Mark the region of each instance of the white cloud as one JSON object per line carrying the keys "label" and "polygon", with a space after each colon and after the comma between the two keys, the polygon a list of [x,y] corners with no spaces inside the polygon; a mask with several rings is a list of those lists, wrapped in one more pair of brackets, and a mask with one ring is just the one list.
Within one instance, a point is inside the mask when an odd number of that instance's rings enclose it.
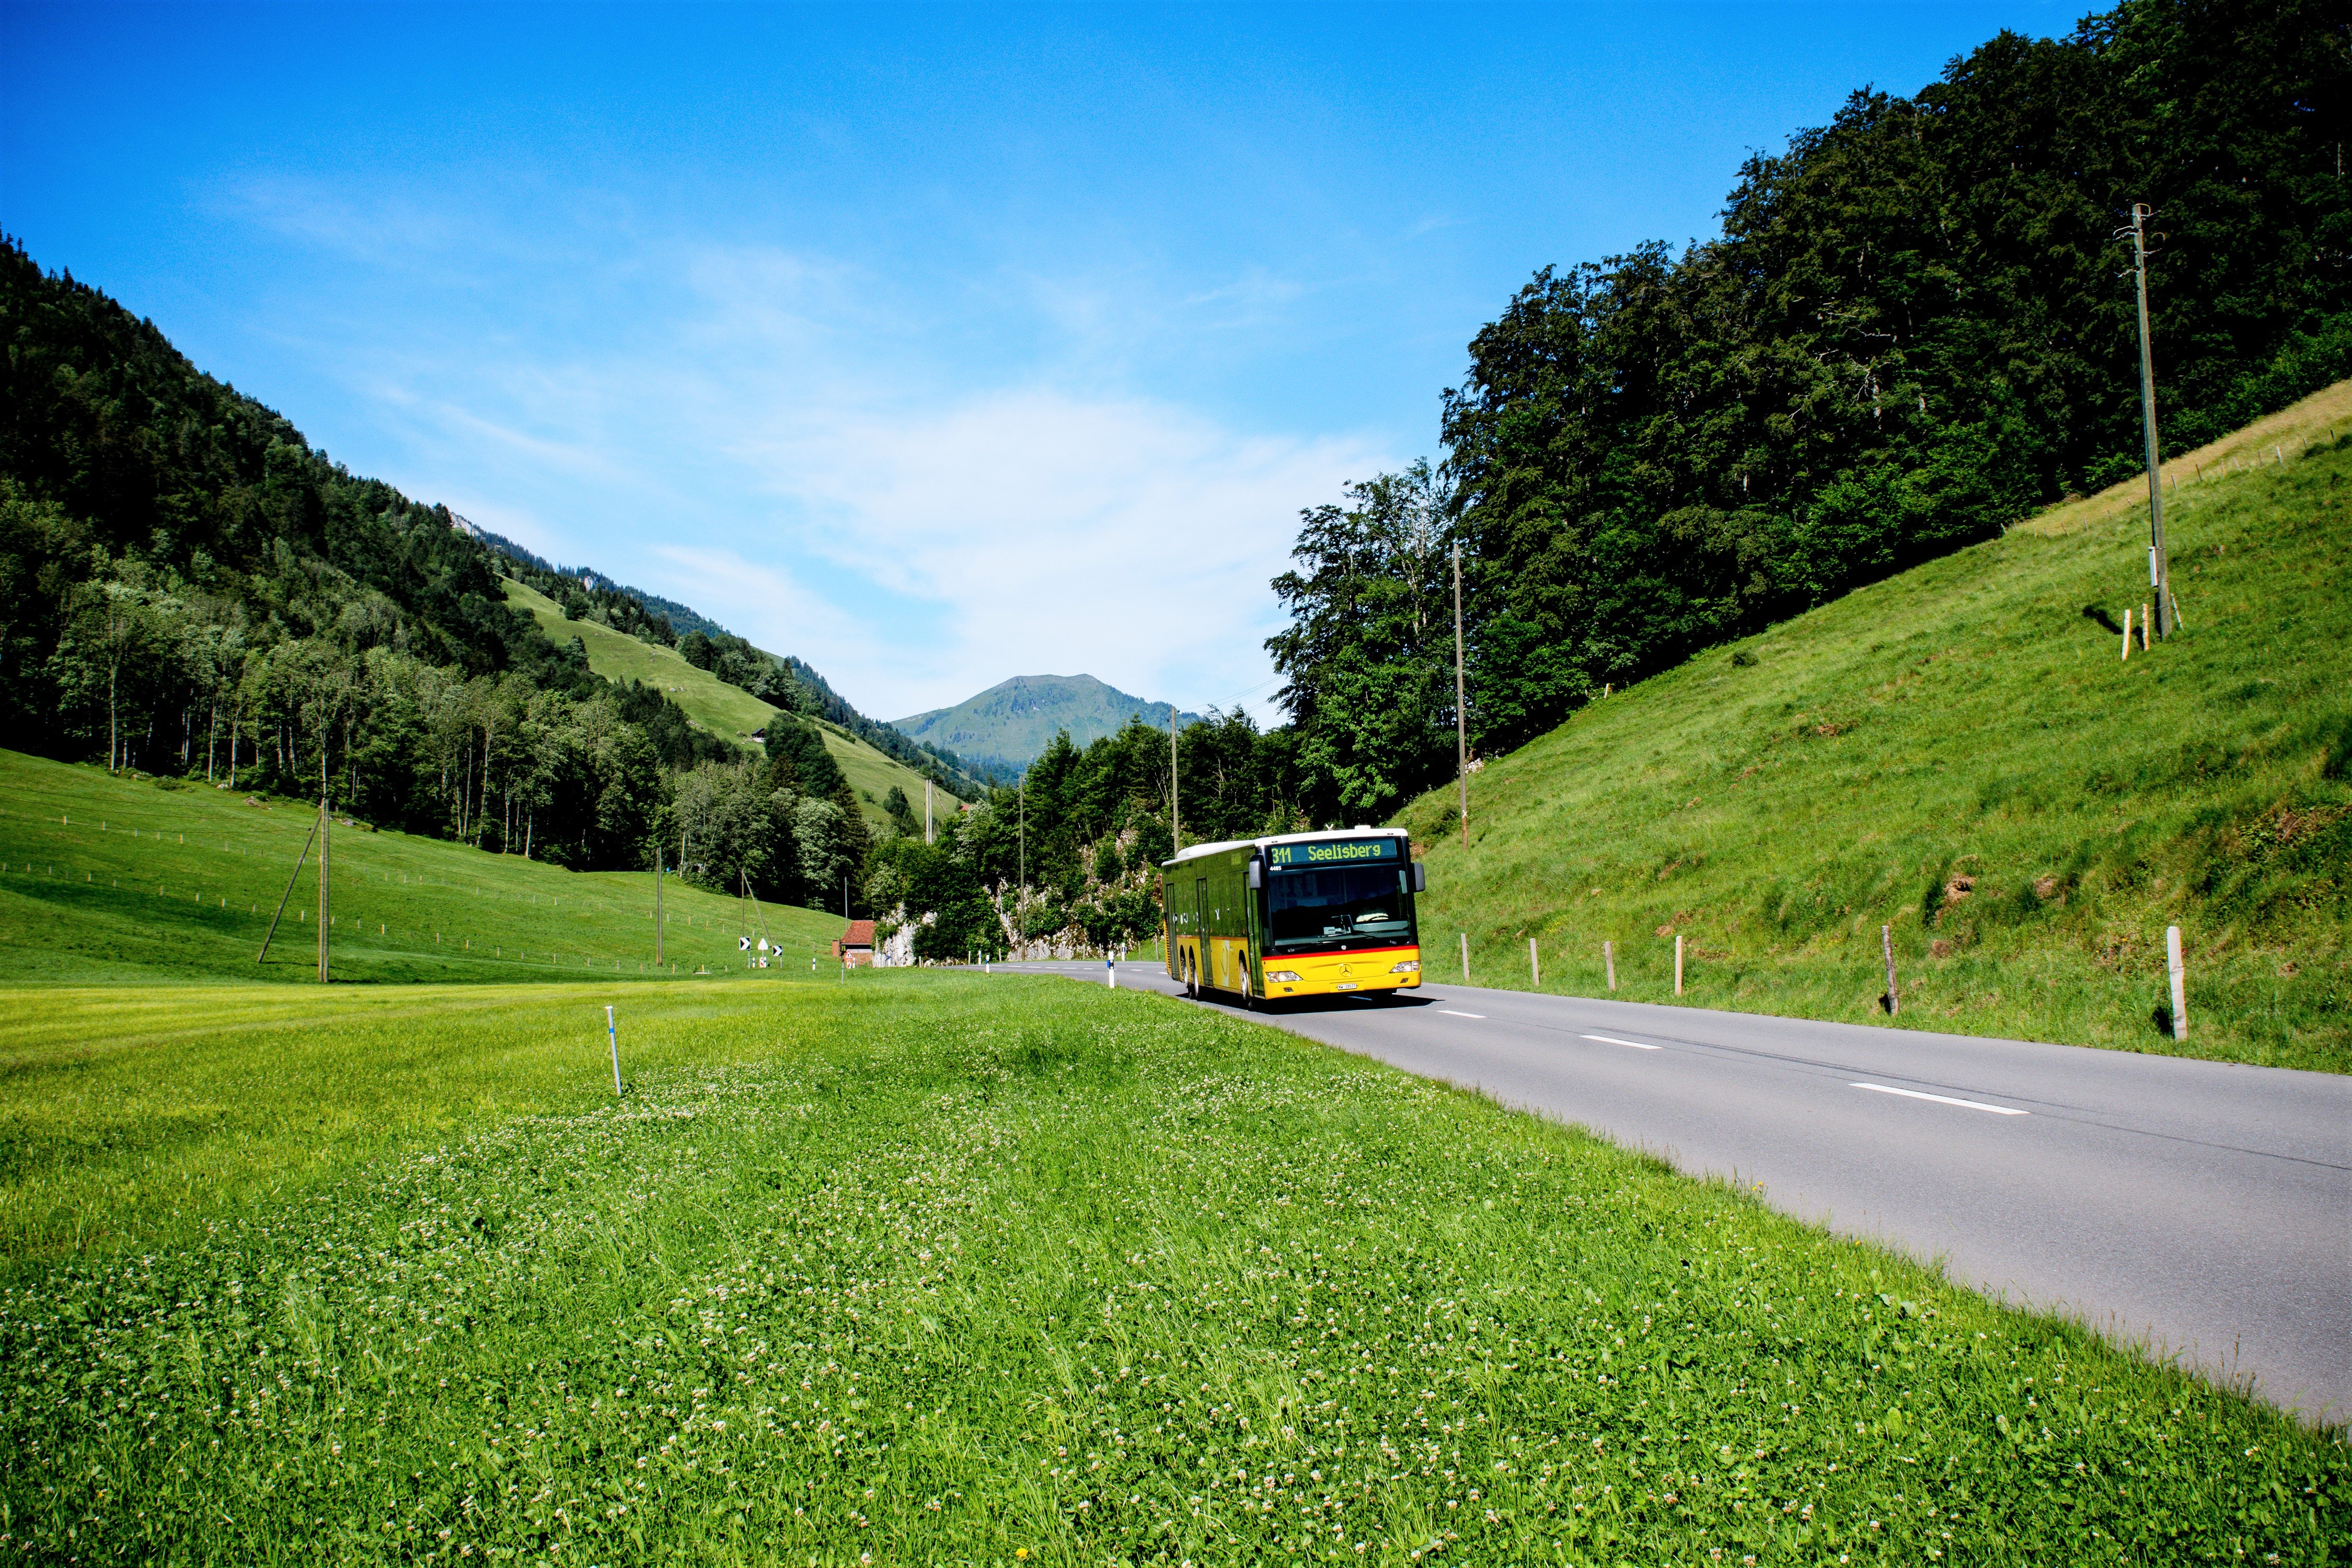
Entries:
{"label": "white cloud", "polygon": [[[1207,290],[1121,275],[1010,289],[869,268],[779,246],[713,246],[691,237],[650,240],[615,229],[593,260],[518,264],[526,244],[492,238],[474,252],[500,274],[489,289],[418,297],[415,268],[386,281],[413,330],[384,331],[362,291],[311,342],[406,450],[395,475],[422,500],[447,498],[468,516],[545,554],[683,601],[771,649],[808,659],[858,707],[880,719],[949,704],[1015,674],[1087,672],[1139,695],[1198,708],[1244,698],[1268,718],[1265,639],[1279,621],[1267,582],[1286,566],[1298,510],[1396,461],[1361,435],[1257,430],[1133,389],[1133,361],[1168,353],[1221,312],[1278,316],[1297,289],[1253,269]],[[363,221],[337,210],[304,236],[327,247]],[[441,234],[499,228],[444,221]]]}
{"label": "white cloud", "polygon": [[747,557],[738,550],[688,544],[656,544],[650,553],[664,565],[637,586],[678,600],[772,651],[800,656],[831,679],[892,659],[894,653],[882,628],[839,603],[812,590],[787,571]]}
{"label": "white cloud", "polygon": [[1087,672],[1137,694],[1196,706],[1225,701],[1265,680],[1263,642],[1276,616],[1267,582],[1285,566],[1299,509],[1377,469],[1382,458],[1362,439],[1245,435],[1187,411],[1135,399],[1087,398],[1049,388],[991,392],[921,416],[789,414],[750,434],[732,454],[812,525],[804,541],[836,564],[928,609],[929,619],[857,676],[889,715],[946,704],[1013,674]]}

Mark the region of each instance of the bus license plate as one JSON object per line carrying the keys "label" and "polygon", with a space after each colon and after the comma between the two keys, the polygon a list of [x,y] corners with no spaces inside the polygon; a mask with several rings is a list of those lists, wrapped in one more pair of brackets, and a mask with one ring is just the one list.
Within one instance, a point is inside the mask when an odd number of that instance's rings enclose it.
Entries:
{"label": "bus license plate", "polygon": [[1335,989],[1340,991],[1355,990],[1359,988],[1358,983],[1347,982],[1335,984]]}

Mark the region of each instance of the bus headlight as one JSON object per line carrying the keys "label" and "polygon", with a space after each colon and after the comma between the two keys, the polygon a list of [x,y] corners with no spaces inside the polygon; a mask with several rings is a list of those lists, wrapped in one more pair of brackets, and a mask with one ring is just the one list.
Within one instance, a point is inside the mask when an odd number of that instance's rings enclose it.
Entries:
{"label": "bus headlight", "polygon": [[1421,966],[1418,961],[1404,961],[1393,965],[1390,973],[1417,973],[1420,970]]}
{"label": "bus headlight", "polygon": [[1302,984],[1301,976],[1293,972],[1284,971],[1272,971],[1266,973],[1265,977],[1268,982],[1286,984]]}

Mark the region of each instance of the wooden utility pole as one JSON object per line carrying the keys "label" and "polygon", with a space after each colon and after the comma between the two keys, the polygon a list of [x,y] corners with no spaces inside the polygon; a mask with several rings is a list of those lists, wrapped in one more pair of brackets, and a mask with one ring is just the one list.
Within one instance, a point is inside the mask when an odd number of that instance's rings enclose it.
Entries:
{"label": "wooden utility pole", "polygon": [[1177,736],[1178,727],[1177,710],[1171,702],[1171,855],[1181,847],[1181,834],[1179,825],[1179,778]]}
{"label": "wooden utility pole", "polygon": [[319,851],[319,877],[318,982],[323,984],[330,983],[330,956],[329,931],[331,921],[329,864],[331,819],[328,786],[328,748],[325,731],[322,727],[321,757],[321,794]]}
{"label": "wooden utility pole", "polygon": [[655,848],[656,868],[655,905],[656,934],[656,962],[658,966],[665,962],[664,938],[665,927],[663,899],[663,879],[664,875],[663,854],[657,842]]}
{"label": "wooden utility pole", "polygon": [[318,984],[327,986],[327,921],[331,913],[327,908],[327,835],[334,831],[334,821],[327,805],[327,764],[323,752],[320,756],[320,784],[318,788]]}
{"label": "wooden utility pole", "polygon": [[1463,847],[1467,848],[1466,686],[1465,677],[1461,565],[1458,540],[1453,546],[1453,559],[1457,703],[1457,773],[1459,787],[1459,808]]}
{"label": "wooden utility pole", "polygon": [[2136,203],[2132,209],[2131,234],[2134,247],[2139,336],[2144,442],[2151,506],[2150,567],[2155,618],[2151,628],[2158,637],[2168,637],[2176,629],[2168,583],[2168,563],[2163,523],[2159,454],[2153,382],[2152,353],[2147,302],[2146,221],[2153,213],[2147,204]]}
{"label": "wooden utility pole", "polygon": [[927,846],[934,842],[933,817],[933,796],[931,781],[927,777],[925,781],[925,836]]}

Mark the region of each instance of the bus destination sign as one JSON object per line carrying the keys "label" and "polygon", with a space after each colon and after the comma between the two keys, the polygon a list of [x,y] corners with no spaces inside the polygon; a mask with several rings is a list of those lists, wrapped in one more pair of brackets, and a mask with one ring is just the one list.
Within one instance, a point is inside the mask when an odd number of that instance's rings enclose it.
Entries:
{"label": "bus destination sign", "polygon": [[1268,862],[1277,869],[1360,864],[1400,860],[1402,840],[1390,836],[1368,840],[1277,844],[1267,847]]}

